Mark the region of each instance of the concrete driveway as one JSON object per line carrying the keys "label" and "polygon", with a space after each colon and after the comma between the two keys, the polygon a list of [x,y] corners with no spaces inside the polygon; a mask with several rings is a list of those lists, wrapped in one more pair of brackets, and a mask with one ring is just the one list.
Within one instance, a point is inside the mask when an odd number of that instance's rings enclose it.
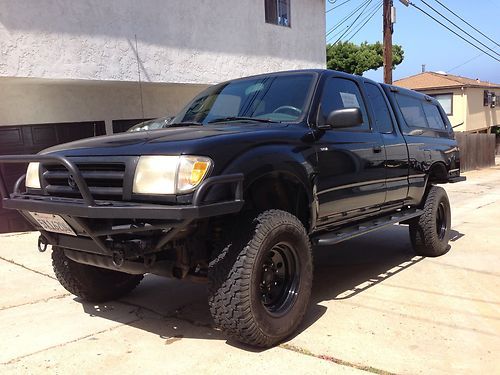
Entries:
{"label": "concrete driveway", "polygon": [[450,252],[439,258],[423,258],[412,255],[407,226],[398,226],[344,243],[339,247],[315,250],[315,280],[311,305],[305,321],[297,335],[278,347],[261,352],[226,340],[211,324],[205,286],[148,276],[128,298],[100,305],[87,304],[67,293],[54,278],[50,263],[50,253],[37,253],[35,232],[0,236],[0,373],[9,373],[138,373],[265,373],[398,373],[404,374],[431,373],[499,373],[500,363],[500,166],[489,169],[467,173],[468,182],[445,186],[452,202],[453,220],[453,235]]}

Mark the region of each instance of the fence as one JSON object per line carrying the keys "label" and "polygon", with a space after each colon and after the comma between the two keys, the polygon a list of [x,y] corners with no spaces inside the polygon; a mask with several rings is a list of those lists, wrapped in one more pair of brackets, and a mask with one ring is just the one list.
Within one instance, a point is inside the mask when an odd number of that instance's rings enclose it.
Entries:
{"label": "fence", "polygon": [[472,134],[456,132],[455,135],[460,148],[461,162],[461,171],[465,171],[487,167],[495,165],[495,156],[496,138],[495,134]]}

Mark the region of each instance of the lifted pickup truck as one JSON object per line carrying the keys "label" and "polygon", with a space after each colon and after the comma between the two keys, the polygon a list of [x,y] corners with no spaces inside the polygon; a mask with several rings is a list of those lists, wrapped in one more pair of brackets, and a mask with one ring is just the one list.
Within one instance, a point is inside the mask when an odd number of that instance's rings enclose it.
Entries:
{"label": "lifted pickup truck", "polygon": [[56,146],[34,155],[0,157],[0,163],[29,163],[26,175],[20,178],[10,194],[4,182],[0,183],[3,207],[17,210],[41,232],[38,248],[42,251],[52,244],[53,267],[60,283],[69,291],[85,300],[102,301],[121,297],[136,287],[146,273],[178,278],[208,281],[210,310],[216,325],[234,339],[256,346],[269,347],[285,339],[295,331],[307,310],[313,277],[312,246],[331,245],[397,223],[409,223],[409,232],[416,254],[436,257],[447,252],[450,233],[450,204],[444,189],[435,184],[461,181],[459,152],[450,123],[438,102],[431,97],[397,87],[379,84],[364,78],[327,70],[305,70],[268,74],[234,80],[210,87],[195,98],[172,120],[166,129],[99,137]]}

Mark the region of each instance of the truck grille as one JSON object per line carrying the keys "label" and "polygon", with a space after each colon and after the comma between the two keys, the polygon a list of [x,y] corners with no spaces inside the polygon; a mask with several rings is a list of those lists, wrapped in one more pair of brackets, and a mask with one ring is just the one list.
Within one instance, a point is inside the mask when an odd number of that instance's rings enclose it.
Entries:
{"label": "truck grille", "polygon": [[[95,199],[104,199],[123,200],[123,187],[126,164],[123,162],[96,163],[92,162],[75,162],[89,188],[92,195]],[[62,165],[48,164],[44,164],[43,178],[45,183],[45,192],[50,195],[61,197],[81,197],[80,193],[66,168]]]}

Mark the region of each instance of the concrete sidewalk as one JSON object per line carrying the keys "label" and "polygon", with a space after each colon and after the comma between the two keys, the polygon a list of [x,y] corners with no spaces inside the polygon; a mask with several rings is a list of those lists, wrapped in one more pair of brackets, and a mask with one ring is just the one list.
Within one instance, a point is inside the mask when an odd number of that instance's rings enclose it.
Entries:
{"label": "concrete sidewalk", "polygon": [[101,305],[87,304],[67,293],[53,277],[49,252],[41,254],[36,249],[36,233],[0,235],[0,372],[5,373],[87,373],[99,371],[124,374],[135,373],[256,373],[266,371],[297,373],[468,373],[496,373],[500,367],[500,274],[498,267],[500,256],[500,167],[485,170],[468,172],[468,182],[445,186],[452,202],[453,234],[451,252],[439,258],[423,258],[412,255],[407,227],[398,226],[347,242],[334,248],[315,250],[315,279],[311,304],[305,321],[297,335],[278,347],[264,351],[257,351],[226,340],[211,324],[205,286],[148,276],[128,298]]}

